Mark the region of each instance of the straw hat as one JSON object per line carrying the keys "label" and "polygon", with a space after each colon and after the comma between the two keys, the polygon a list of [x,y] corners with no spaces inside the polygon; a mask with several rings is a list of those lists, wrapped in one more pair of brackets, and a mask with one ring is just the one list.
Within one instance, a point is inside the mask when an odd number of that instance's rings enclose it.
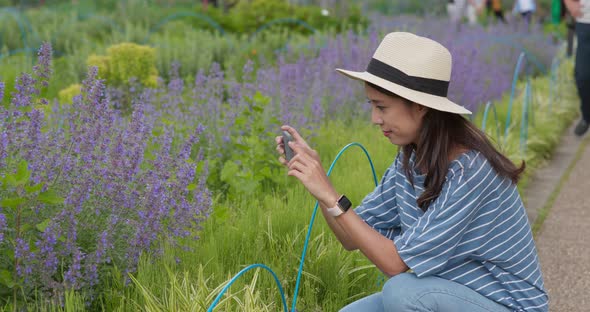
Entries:
{"label": "straw hat", "polygon": [[451,75],[452,57],[449,51],[439,43],[430,39],[405,32],[395,32],[387,34],[375,52],[365,72],[358,72],[340,69],[335,70],[351,78],[368,82],[383,88],[411,101],[437,110],[459,114],[471,114],[471,112],[462,106],[451,101],[447,97],[448,88]]}

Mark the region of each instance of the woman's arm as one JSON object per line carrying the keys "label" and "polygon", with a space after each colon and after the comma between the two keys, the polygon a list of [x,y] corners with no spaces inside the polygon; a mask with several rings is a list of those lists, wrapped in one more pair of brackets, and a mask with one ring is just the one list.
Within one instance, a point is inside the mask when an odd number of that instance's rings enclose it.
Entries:
{"label": "woman's arm", "polygon": [[[395,246],[391,240],[382,235],[370,226],[359,217],[354,210],[350,209],[345,213],[337,217],[332,217],[323,209],[324,215],[328,221],[330,218],[337,226],[344,230],[347,236],[347,242],[359,250],[374,264],[385,274],[390,277],[404,272],[409,269],[398,254]],[[327,201],[334,203],[329,207],[335,207],[339,196],[333,196]],[[328,206],[327,203],[323,203],[324,208]]]}
{"label": "woman's arm", "polygon": [[[296,177],[319,202],[324,216],[328,224],[345,249],[350,250],[358,249],[384,273],[390,276],[405,272],[408,268],[398,254],[394,243],[367,224],[352,209],[337,217],[331,216],[325,209],[335,207],[339,196],[329,180],[322,166],[317,152],[310,148],[300,135],[291,127],[285,126],[281,129],[289,132],[295,140],[289,143],[296,155],[287,163],[283,156],[278,159],[289,168],[288,175]],[[276,137],[277,150],[280,154],[284,154],[284,147],[281,142],[281,137]]]}
{"label": "woman's arm", "polygon": [[323,216],[330,228],[342,245],[346,250],[351,251],[358,249],[358,248],[350,236],[340,224],[336,221],[334,217],[327,212],[326,208],[333,208],[327,206],[320,201],[320,207],[322,211]]}
{"label": "woman's arm", "polygon": [[[323,215],[330,228],[345,249],[350,251],[358,249],[353,243],[346,231],[334,220],[334,217],[327,213],[326,209],[331,207],[329,207],[321,201],[319,201],[320,207]],[[307,155],[317,163],[320,164],[319,154],[311,148],[299,134],[296,130],[288,126],[283,126],[281,130],[287,131],[292,135],[294,139],[298,144],[300,149],[299,153],[301,154],[305,153]],[[280,155],[284,155],[285,151],[281,136],[274,138],[277,145],[276,149]],[[330,187],[325,195],[328,197],[335,197],[338,195],[332,187]],[[282,156],[278,159],[283,165],[288,166],[286,159]],[[331,185],[326,175],[324,182],[331,186]]]}
{"label": "woman's arm", "polygon": [[399,255],[393,242],[379,233],[362,220],[353,210],[349,210],[344,214],[336,218],[337,222],[349,233],[351,240],[360,251],[385,274],[390,277],[404,272],[409,269]]}

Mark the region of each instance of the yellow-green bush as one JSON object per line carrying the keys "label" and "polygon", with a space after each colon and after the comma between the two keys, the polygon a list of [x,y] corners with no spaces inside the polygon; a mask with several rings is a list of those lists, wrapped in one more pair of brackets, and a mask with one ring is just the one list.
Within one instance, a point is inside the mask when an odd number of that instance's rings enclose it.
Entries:
{"label": "yellow-green bush", "polygon": [[58,92],[58,99],[60,104],[69,103],[71,103],[74,96],[81,94],[81,88],[82,88],[81,84],[73,84],[63,89]]}
{"label": "yellow-green bush", "polygon": [[150,87],[155,87],[158,73],[155,66],[156,62],[155,49],[147,46],[138,45],[133,43],[122,43],[108,47],[106,56],[96,55],[91,55],[86,62],[90,66],[97,66],[99,71],[99,76],[107,81],[108,84],[115,85],[125,85],[129,83],[130,78],[135,77],[142,85]]}
{"label": "yellow-green bush", "polygon": [[91,54],[93,55],[88,56],[87,63],[88,66],[96,66],[98,69],[98,77],[103,79],[107,79],[110,76],[109,71],[109,56]]}

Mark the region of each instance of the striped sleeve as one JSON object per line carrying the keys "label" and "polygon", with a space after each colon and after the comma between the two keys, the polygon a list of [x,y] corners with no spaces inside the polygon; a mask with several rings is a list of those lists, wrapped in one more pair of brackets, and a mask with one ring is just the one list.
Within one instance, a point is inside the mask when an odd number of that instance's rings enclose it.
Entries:
{"label": "striped sleeve", "polygon": [[[496,175],[488,162],[484,160],[471,167],[447,174],[447,179],[439,196],[430,206],[423,216],[401,235],[395,238],[394,243],[402,260],[420,277],[436,274],[446,267],[451,256],[454,256],[457,246],[462,240],[464,234],[473,219],[482,201],[490,192],[489,186]],[[462,261],[471,255],[465,254],[459,259],[453,259],[453,261]]]}
{"label": "striped sleeve", "polygon": [[386,171],[379,185],[369,194],[365,197],[359,206],[354,211],[370,226],[391,240],[400,234],[400,219],[398,213],[396,195],[396,185],[395,180],[397,169],[399,166],[399,153],[393,164]]}

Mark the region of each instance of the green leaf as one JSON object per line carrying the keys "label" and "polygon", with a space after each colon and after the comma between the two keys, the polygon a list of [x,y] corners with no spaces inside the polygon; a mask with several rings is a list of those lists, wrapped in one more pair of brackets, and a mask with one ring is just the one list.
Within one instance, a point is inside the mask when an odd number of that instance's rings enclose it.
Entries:
{"label": "green leaf", "polygon": [[264,105],[269,103],[271,98],[264,95],[259,91],[257,91],[253,98],[254,100],[254,102],[263,104]]}
{"label": "green leaf", "polygon": [[1,201],[0,202],[0,206],[10,208],[15,208],[24,203],[25,201],[26,203],[26,198],[20,197],[16,197],[14,198],[10,198],[4,199]]}
{"label": "green leaf", "polygon": [[249,150],[249,146],[244,144],[236,143],[233,145],[240,150],[244,151],[248,151]]}
{"label": "green leaf", "polygon": [[216,206],[213,210],[213,217],[216,222],[222,222],[226,221],[229,217],[229,211],[228,207],[219,205],[221,206]]}
{"label": "green leaf", "polygon": [[16,180],[13,174],[6,174],[3,180],[3,181],[2,185],[5,186],[13,186],[11,187],[17,186]]}
{"label": "green leaf", "polygon": [[44,182],[42,182],[33,186],[25,186],[25,189],[28,194],[30,194],[35,193],[39,191],[43,188],[44,184]]}
{"label": "green leaf", "polygon": [[41,232],[45,232],[45,231],[49,224],[51,220],[49,219],[45,219],[45,220],[35,226],[37,230],[39,230]]}
{"label": "green leaf", "polygon": [[28,164],[25,160],[21,160],[17,168],[17,171],[15,175],[16,185],[18,186],[26,184],[29,180],[31,176],[31,172],[28,168]]}
{"label": "green leaf", "polygon": [[49,191],[43,192],[38,196],[38,200],[44,203],[49,204],[63,204],[65,199],[59,196],[52,190],[47,190]]}
{"label": "green leaf", "polygon": [[248,112],[244,112],[242,116],[236,118],[234,122],[234,125],[237,127],[246,125],[248,121],[247,118],[243,117],[246,115],[248,115]]}
{"label": "green leaf", "polygon": [[0,271],[0,284],[4,285],[9,288],[12,289],[15,285],[13,277],[11,272],[5,269],[1,270]]}
{"label": "green leaf", "polygon": [[263,167],[259,172],[258,170],[258,175],[259,175],[266,178],[272,178],[272,173],[270,167]]}
{"label": "green leaf", "polygon": [[234,162],[230,160],[225,163],[221,172],[221,180],[227,182],[231,181],[232,178],[238,173],[239,169],[238,165]]}
{"label": "green leaf", "polygon": [[256,112],[262,112],[263,110],[263,108],[259,106],[255,105],[251,107],[253,108],[252,109]]}
{"label": "green leaf", "polygon": [[197,185],[198,184],[192,183],[188,185],[187,185],[186,189],[189,191],[191,191],[195,189],[196,189]]}

